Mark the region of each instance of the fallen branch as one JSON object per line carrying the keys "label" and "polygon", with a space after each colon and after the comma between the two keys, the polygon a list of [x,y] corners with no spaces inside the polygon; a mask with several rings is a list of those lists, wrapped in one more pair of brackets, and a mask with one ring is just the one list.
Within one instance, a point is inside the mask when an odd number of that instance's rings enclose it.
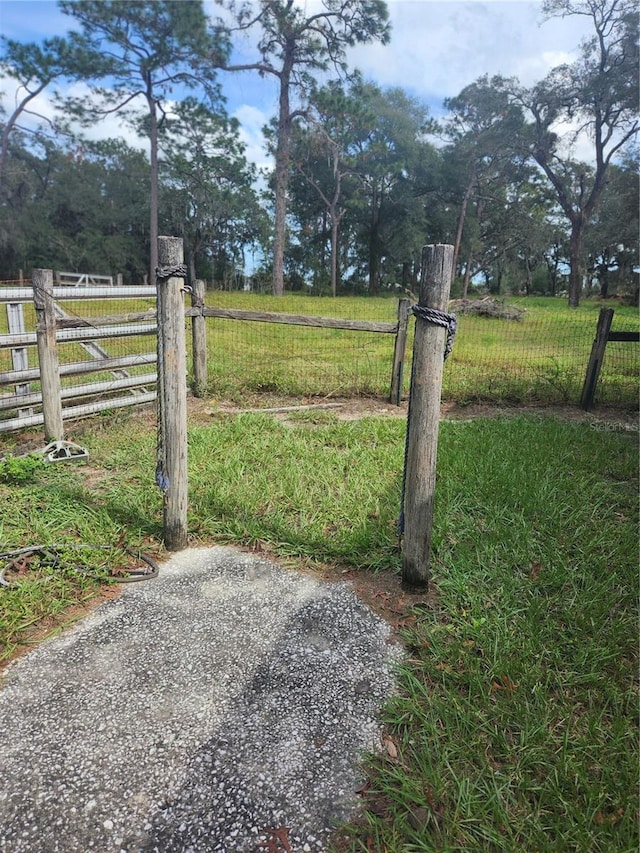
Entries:
{"label": "fallen branch", "polygon": [[453,300],[449,303],[449,309],[459,315],[464,314],[508,320],[520,321],[526,309],[521,308],[511,305],[507,305],[502,301],[497,300],[486,297],[480,300],[459,299]]}

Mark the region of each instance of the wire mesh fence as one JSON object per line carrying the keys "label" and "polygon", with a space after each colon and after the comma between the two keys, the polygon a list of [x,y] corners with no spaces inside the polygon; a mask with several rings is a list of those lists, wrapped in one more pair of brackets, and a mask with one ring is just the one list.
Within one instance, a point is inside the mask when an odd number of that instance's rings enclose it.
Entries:
{"label": "wire mesh fence", "polygon": [[[601,305],[589,302],[576,311],[567,309],[565,300],[521,300],[519,304],[526,309],[519,320],[460,315],[453,353],[447,362],[443,385],[443,399],[460,402],[499,402],[556,404],[578,404]],[[356,395],[389,396],[394,342],[393,335],[269,325],[264,323],[207,319],[209,392],[216,397],[236,399],[262,392],[330,397]],[[397,317],[397,300],[388,298],[330,298],[287,296],[277,299],[254,294],[209,292],[206,304],[227,307],[309,314],[394,323]],[[595,404],[631,407],[637,406],[640,369],[640,345],[632,342],[609,342]],[[615,313],[612,330],[639,331],[640,321],[635,310],[623,307]],[[404,395],[408,395],[411,367],[412,337],[410,333],[403,382]]]}
{"label": "wire mesh fence", "polygon": [[[595,331],[598,313],[592,310],[572,311],[557,305],[527,311],[520,321],[506,321],[481,317],[461,317],[455,347],[445,373],[443,396],[458,401],[475,400],[549,403],[575,403],[579,401]],[[640,347],[634,342],[610,342],[607,346],[595,403],[626,406],[637,406],[640,369]],[[613,330],[638,331],[638,319],[629,312],[614,315]]]}
{"label": "wire mesh fence", "polygon": [[[216,396],[240,399],[247,394],[272,393],[290,396],[324,396],[383,395],[389,393],[391,375],[394,335],[387,333],[301,326],[250,321],[207,318],[208,374],[210,391]],[[217,307],[239,307],[261,311],[355,320],[369,320],[393,325],[397,318],[397,302],[383,299],[371,311],[365,300],[330,300],[288,297],[278,300],[262,297],[237,300],[238,294],[208,293],[207,304]]]}

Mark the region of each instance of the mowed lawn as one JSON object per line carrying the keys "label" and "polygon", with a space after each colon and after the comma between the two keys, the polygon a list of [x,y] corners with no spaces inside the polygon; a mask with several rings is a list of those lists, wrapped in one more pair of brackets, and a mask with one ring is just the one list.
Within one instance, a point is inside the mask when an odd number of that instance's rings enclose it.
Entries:
{"label": "mowed lawn", "polygon": [[[339,851],[634,851],[638,849],[638,655],[637,432],[618,423],[607,430],[599,420],[571,424],[553,418],[518,417],[445,422],[441,425],[430,597],[404,606],[401,636],[407,654],[398,675],[397,696],[383,712],[386,736],[382,752],[366,760],[369,783],[362,788],[362,819],[336,832],[335,845]],[[212,405],[211,420],[189,426],[189,529],[195,543],[233,543],[270,553],[291,565],[356,571],[361,581],[385,577],[388,589],[398,584],[401,559],[396,530],[402,475],[405,424],[394,417],[341,421],[330,411],[291,414],[286,424],[266,414],[227,415]],[[35,542],[114,545],[111,568],[123,560],[122,545],[162,554],[162,499],[154,484],[156,432],[152,421],[118,412],[83,424],[70,437],[90,449],[90,467],[36,466],[16,480],[0,469],[0,503],[11,510],[0,515],[0,541],[5,551]],[[67,606],[94,594],[107,569],[102,560],[96,580],[74,572],[75,550],[60,565],[35,564],[21,574],[17,586],[0,590],[0,639],[5,659],[27,640],[29,628],[50,613],[63,622]]]}

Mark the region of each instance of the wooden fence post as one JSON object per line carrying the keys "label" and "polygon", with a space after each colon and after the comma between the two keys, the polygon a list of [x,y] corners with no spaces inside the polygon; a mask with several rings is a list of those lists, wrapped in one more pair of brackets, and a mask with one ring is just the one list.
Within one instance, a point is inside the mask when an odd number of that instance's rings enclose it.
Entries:
{"label": "wooden fence post", "polygon": [[404,367],[408,330],[408,323],[411,310],[411,301],[407,298],[399,299],[398,308],[398,326],[395,340],[392,373],[390,396],[389,401],[397,406],[401,406]]}
{"label": "wooden fence post", "polygon": [[187,503],[188,481],[187,467],[186,348],[183,289],[186,272],[183,262],[183,241],[179,238],[162,236],[158,238],[157,307],[158,341],[158,396],[159,422],[156,481],[164,494],[163,513],[164,542],[169,551],[183,550],[187,544]]}
{"label": "wooden fence post", "polygon": [[602,366],[614,314],[614,308],[601,308],[599,316],[596,331],[587,368],[581,396],[580,405],[583,410],[587,411],[591,409],[595,395],[595,391]]}
{"label": "wooden fence post", "polygon": [[32,274],[33,295],[37,322],[36,331],[41,387],[45,440],[49,442],[63,439],[63,425],[59,363],[56,336],[56,318],[53,294],[53,270],[33,269]]}
{"label": "wooden fence post", "polygon": [[[422,590],[428,588],[436,469],[436,464],[444,354],[447,332],[445,328],[418,318],[416,322],[409,406],[405,468],[404,521],[404,533],[402,549],[402,583],[407,589]],[[428,245],[423,249],[421,286],[418,306],[443,312],[447,310],[452,276],[454,247],[447,244]]]}
{"label": "wooden fence post", "polygon": [[[200,314],[192,316],[192,353],[194,382],[193,383],[193,392],[196,397],[205,397],[208,382],[207,365],[206,318]],[[195,279],[191,296],[191,307],[196,308],[203,308],[205,304],[205,280]]]}

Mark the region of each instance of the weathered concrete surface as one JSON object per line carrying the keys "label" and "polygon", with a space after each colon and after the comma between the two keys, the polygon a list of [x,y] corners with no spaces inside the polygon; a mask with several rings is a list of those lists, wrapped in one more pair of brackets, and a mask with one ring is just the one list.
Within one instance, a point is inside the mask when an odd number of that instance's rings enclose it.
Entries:
{"label": "weathered concrete surface", "polygon": [[65,635],[43,644],[8,668],[0,688],[0,849],[5,853],[148,851],[193,853],[265,850],[257,845],[274,837],[268,830],[279,830],[295,853],[324,850],[331,828],[357,810],[360,754],[379,743],[378,708],[393,688],[392,667],[400,652],[389,641],[388,627],[344,585],[324,583],[231,548],[187,549],[162,566],[158,579],[126,587],[118,599],[104,604]]}

